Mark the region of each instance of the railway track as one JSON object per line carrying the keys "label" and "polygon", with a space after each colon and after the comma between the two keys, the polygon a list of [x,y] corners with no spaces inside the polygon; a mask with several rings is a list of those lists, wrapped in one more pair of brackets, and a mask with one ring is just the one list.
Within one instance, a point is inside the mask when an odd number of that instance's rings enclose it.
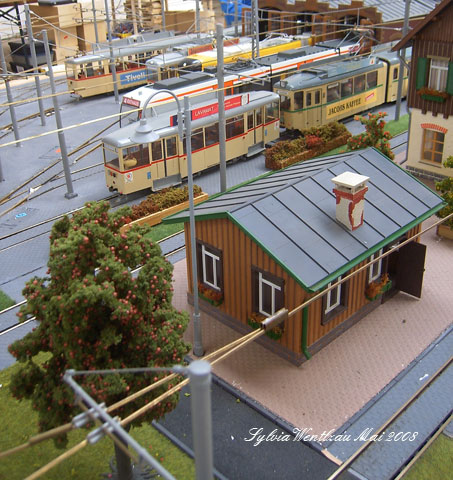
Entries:
{"label": "railway track", "polygon": [[[451,390],[445,402],[441,404],[442,396],[445,396],[445,385],[453,386],[453,356],[448,359],[432,376],[426,374],[426,379],[421,377],[422,384],[398,410],[392,414],[386,422],[377,429],[369,428],[365,429],[358,435],[353,434],[349,440],[356,442],[362,442],[361,446],[341,464],[338,468],[327,480],[341,479],[343,473],[350,469],[361,477],[370,480],[387,480],[400,479],[420,456],[436,436],[440,434],[452,418],[453,406],[451,399]],[[434,404],[438,411],[432,412]],[[420,421],[424,414],[426,419]]]}
{"label": "railway track", "polygon": [[[20,307],[26,303],[25,300],[0,311],[0,336],[4,335],[24,326],[34,322],[34,317],[26,320],[23,322],[12,321],[11,317],[15,318],[15,314]],[[173,234],[157,242],[160,245],[165,258],[170,259],[185,249],[184,236],[183,230]],[[138,267],[133,273],[137,273],[142,267]],[[2,318],[5,314],[9,314],[6,320]],[[47,220],[52,222],[55,218]],[[44,265],[41,269],[45,269]]]}

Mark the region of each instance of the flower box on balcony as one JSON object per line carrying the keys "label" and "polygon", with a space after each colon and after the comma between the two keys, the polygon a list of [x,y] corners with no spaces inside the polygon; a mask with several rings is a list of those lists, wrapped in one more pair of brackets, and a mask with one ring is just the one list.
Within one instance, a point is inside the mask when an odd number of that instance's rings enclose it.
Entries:
{"label": "flower box on balcony", "polygon": [[439,91],[425,87],[421,88],[421,89],[417,90],[417,93],[422,99],[430,101],[434,101],[440,103],[441,103],[448,99],[450,95],[447,92]]}
{"label": "flower box on balcony", "polygon": [[381,295],[386,292],[390,290],[392,286],[392,281],[388,279],[388,275],[386,274],[382,276],[380,281],[373,282],[367,286],[365,292],[365,296],[369,301],[373,301],[377,299]]}
{"label": "flower box on balcony", "polygon": [[434,101],[439,103],[443,103],[446,99],[445,97],[433,95],[425,94],[421,94],[421,98],[425,99],[423,100]]}

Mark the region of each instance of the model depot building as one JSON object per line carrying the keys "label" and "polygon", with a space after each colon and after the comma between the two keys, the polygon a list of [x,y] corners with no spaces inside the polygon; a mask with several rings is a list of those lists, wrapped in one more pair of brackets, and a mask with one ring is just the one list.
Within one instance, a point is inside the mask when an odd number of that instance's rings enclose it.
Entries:
{"label": "model depot building", "polygon": [[[262,340],[267,347],[298,365],[399,290],[420,298],[424,267],[425,247],[415,239],[398,249],[399,243],[419,232],[423,221],[442,207],[442,199],[374,148],[357,153],[306,161],[246,183],[215,196],[195,208],[197,262],[199,281],[198,289],[211,303],[201,300],[200,305],[209,314],[243,333],[248,332],[263,319],[284,307],[290,311],[338,280],[378,257],[383,252],[392,249],[391,254],[366,268],[286,320],[282,326]],[[165,222],[185,222],[186,249],[190,252],[189,212],[185,211],[166,218]],[[191,254],[186,254],[190,299],[193,292],[191,262]]]}

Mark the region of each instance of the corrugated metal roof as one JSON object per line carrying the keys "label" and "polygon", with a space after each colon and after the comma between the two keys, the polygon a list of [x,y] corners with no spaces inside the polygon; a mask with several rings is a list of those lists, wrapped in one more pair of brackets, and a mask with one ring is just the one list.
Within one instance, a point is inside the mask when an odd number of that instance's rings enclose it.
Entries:
{"label": "corrugated metal roof", "polygon": [[[403,0],[386,1],[378,0],[364,0],[363,3],[365,7],[376,7],[377,11],[382,12],[382,21],[386,23],[404,19],[405,5],[405,1]],[[432,0],[412,0],[410,4],[410,17],[416,17],[425,16],[433,10],[439,2]],[[340,10],[345,10],[345,15],[354,15],[355,10],[357,15],[360,15],[360,10],[351,8],[342,0],[330,0],[329,3],[331,7]]]}
{"label": "corrugated metal roof", "polygon": [[[250,182],[216,196],[195,208],[196,220],[226,217],[235,223],[306,289],[316,291],[349,269],[441,208],[443,202],[439,196],[375,149],[370,148],[359,152],[307,161]],[[336,220],[336,203],[331,179],[345,171],[349,171],[370,177],[364,210],[364,224],[352,232]],[[188,220],[188,210],[169,217],[168,221]]]}

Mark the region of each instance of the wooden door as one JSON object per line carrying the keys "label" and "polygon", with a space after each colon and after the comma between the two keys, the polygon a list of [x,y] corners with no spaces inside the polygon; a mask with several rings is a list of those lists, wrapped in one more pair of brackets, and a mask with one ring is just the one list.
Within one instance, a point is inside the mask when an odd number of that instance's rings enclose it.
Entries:
{"label": "wooden door", "polygon": [[396,277],[396,288],[401,291],[409,294],[418,298],[421,298],[426,250],[426,246],[416,242],[411,242],[400,248],[398,258]]}

